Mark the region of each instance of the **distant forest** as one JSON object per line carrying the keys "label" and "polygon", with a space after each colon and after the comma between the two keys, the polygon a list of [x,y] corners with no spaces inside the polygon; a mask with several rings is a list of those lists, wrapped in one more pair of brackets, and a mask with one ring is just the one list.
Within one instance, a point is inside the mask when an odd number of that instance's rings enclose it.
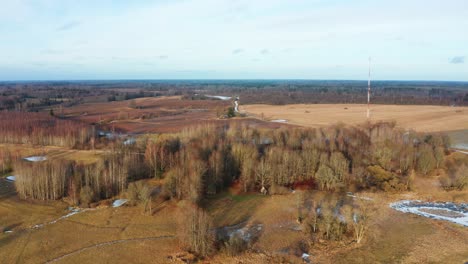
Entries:
{"label": "distant forest", "polygon": [[[256,103],[275,104],[308,103],[312,104],[327,103],[353,103],[357,104],[366,103],[367,93],[367,81],[303,80],[155,80],[125,81],[84,81],[0,82],[0,110],[38,111],[62,105],[66,107],[87,102],[100,102],[125,100],[143,97],[154,97],[166,95],[180,95],[187,99],[208,99],[204,95],[240,96],[242,104],[252,104]],[[454,106],[468,106],[468,82],[404,81],[373,81],[372,86],[372,104],[420,104]]]}

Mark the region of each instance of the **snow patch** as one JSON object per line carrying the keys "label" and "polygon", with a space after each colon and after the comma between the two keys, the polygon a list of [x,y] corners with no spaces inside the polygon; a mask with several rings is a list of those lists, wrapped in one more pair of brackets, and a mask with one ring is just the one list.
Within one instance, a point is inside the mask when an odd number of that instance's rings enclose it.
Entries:
{"label": "snow patch", "polygon": [[6,177],[7,181],[14,182],[16,180],[16,176],[8,176]]}
{"label": "snow patch", "polygon": [[38,162],[47,160],[48,159],[44,156],[30,156],[32,157],[27,157],[23,159],[31,162]]}
{"label": "snow patch", "polygon": [[112,205],[112,207],[119,207],[128,202],[128,200],[126,199],[117,199],[119,200],[115,200]]}
{"label": "snow patch", "polygon": [[213,98],[223,100],[227,101],[225,100],[229,100],[233,97],[223,96],[219,96],[205,95],[205,96],[209,98]]}
{"label": "snow patch", "polygon": [[284,119],[274,119],[276,120],[271,120],[271,122],[282,123],[287,123],[288,121]]}
{"label": "snow patch", "polygon": [[130,138],[126,139],[123,143],[125,145],[134,145],[136,143],[136,139],[134,138]]}
{"label": "snow patch", "polygon": [[398,211],[405,213],[411,213],[432,219],[449,221],[455,223],[468,227],[468,204],[466,203],[457,204],[449,202],[441,203],[424,202],[417,200],[402,200],[402,201],[391,203],[390,207]]}
{"label": "snow patch", "polygon": [[76,214],[90,210],[93,210],[91,209],[85,209],[75,208],[69,207],[68,210],[71,211],[67,214],[52,221],[42,224],[37,224],[32,227],[32,229],[38,229],[50,224],[54,224],[61,220],[68,218]]}
{"label": "snow patch", "polygon": [[306,253],[303,253],[301,257],[302,258],[304,262],[309,263],[310,263],[310,255]]}
{"label": "snow patch", "polygon": [[369,197],[362,196],[358,196],[351,193],[348,193],[347,196],[350,197],[354,198],[355,199],[360,199],[368,201],[373,201],[373,199]]}
{"label": "snow patch", "polygon": [[219,236],[228,239],[232,238],[234,236],[238,236],[243,240],[246,242],[249,242],[254,239],[258,237],[261,232],[263,228],[263,224],[258,224],[246,225],[246,221],[237,225],[221,227],[219,230]]}

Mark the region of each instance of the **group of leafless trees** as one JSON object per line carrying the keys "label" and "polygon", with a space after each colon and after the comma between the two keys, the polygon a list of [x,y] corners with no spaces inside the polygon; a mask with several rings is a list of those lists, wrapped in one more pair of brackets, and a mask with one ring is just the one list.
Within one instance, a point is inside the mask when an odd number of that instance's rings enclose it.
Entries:
{"label": "group of leafless trees", "polygon": [[222,190],[235,181],[241,181],[244,191],[273,190],[278,186],[293,187],[297,184],[305,183],[318,189],[330,191],[369,189],[392,191],[409,190],[416,174],[424,175],[441,166],[449,143],[446,137],[439,135],[425,135],[397,129],[393,123],[378,123],[355,127],[351,127],[338,125],[319,129],[295,129],[261,130],[244,127],[218,128],[206,126],[186,130],[182,133],[161,137],[146,144],[145,159],[153,176],[166,179],[166,191],[172,197],[198,202],[206,195],[213,194]]}
{"label": "group of leafless trees", "polygon": [[[390,191],[410,190],[413,178],[418,174],[425,175],[442,166],[449,142],[446,137],[439,135],[428,135],[397,129],[393,123],[377,123],[353,127],[340,125],[317,129],[292,129],[262,130],[243,126],[223,127],[204,125],[188,129],[176,134],[165,134],[147,138],[141,145],[114,147],[97,164],[87,165],[55,161],[50,162],[30,163],[23,161],[17,162],[15,166],[18,176],[18,190],[22,196],[43,199],[56,199],[70,194],[76,202],[83,186],[88,186],[92,199],[107,198],[126,190],[129,182],[150,177],[165,178],[164,191],[167,197],[188,200],[198,204],[206,195],[211,195],[223,190],[234,182],[240,182],[244,192],[264,190],[273,193],[285,187],[292,188],[298,184],[306,184],[313,188],[329,191],[351,191],[363,189]],[[465,181],[454,176],[448,185],[466,186]],[[462,174],[455,171],[449,175]]]}
{"label": "group of leafless trees", "polygon": [[3,111],[0,114],[0,143],[28,144],[39,145],[48,145],[72,147],[82,146],[89,143],[95,136],[92,127],[85,124],[70,120],[66,120],[57,118],[44,113],[11,112]]}
{"label": "group of leafless trees", "polygon": [[325,240],[340,241],[350,237],[357,243],[360,243],[367,233],[370,226],[370,220],[373,216],[375,209],[372,202],[365,199],[346,199],[332,195],[319,197],[312,197],[311,193],[303,192],[298,195],[298,221],[305,226],[304,230],[309,236],[310,240],[314,243],[320,240]]}
{"label": "group of leafless trees", "polygon": [[53,200],[65,197],[69,197],[74,204],[81,204],[86,206],[95,201],[112,197],[122,192],[127,189],[128,182],[133,181],[142,177],[147,177],[147,175],[141,175],[137,169],[144,165],[142,156],[128,151],[129,150],[113,150],[100,159],[97,163],[91,164],[84,164],[63,160],[56,160],[37,162],[31,162],[20,160],[15,162],[14,167],[16,178],[16,188],[20,197],[44,200]]}

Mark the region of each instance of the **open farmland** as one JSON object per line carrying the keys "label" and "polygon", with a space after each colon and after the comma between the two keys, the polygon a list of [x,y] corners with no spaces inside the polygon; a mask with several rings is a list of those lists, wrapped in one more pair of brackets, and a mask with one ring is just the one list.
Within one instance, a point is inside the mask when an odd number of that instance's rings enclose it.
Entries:
{"label": "open farmland", "polygon": [[[340,122],[347,124],[358,124],[366,121],[366,113],[367,105],[361,104],[300,104],[278,105],[259,105],[243,105],[242,110],[246,112],[268,120],[278,120],[285,119],[288,123],[302,126],[313,127],[321,127]],[[435,132],[468,129],[468,107],[427,106],[411,105],[371,105],[371,121],[389,121],[393,120],[397,122],[397,126],[423,132]]]}

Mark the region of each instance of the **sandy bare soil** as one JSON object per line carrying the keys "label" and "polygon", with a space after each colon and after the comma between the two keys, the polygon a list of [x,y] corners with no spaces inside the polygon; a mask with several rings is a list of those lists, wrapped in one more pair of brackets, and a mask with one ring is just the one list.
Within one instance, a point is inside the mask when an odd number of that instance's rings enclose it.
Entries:
{"label": "sandy bare soil", "polygon": [[[356,124],[365,122],[367,105],[359,104],[291,104],[289,105],[243,105],[242,110],[259,117],[269,120],[277,120],[286,119],[288,123],[293,124],[310,127],[319,127],[340,122],[348,124]],[[419,131],[427,132],[446,131],[468,129],[468,107],[429,106],[411,105],[371,105],[371,121],[390,120],[395,120],[398,126]]]}

